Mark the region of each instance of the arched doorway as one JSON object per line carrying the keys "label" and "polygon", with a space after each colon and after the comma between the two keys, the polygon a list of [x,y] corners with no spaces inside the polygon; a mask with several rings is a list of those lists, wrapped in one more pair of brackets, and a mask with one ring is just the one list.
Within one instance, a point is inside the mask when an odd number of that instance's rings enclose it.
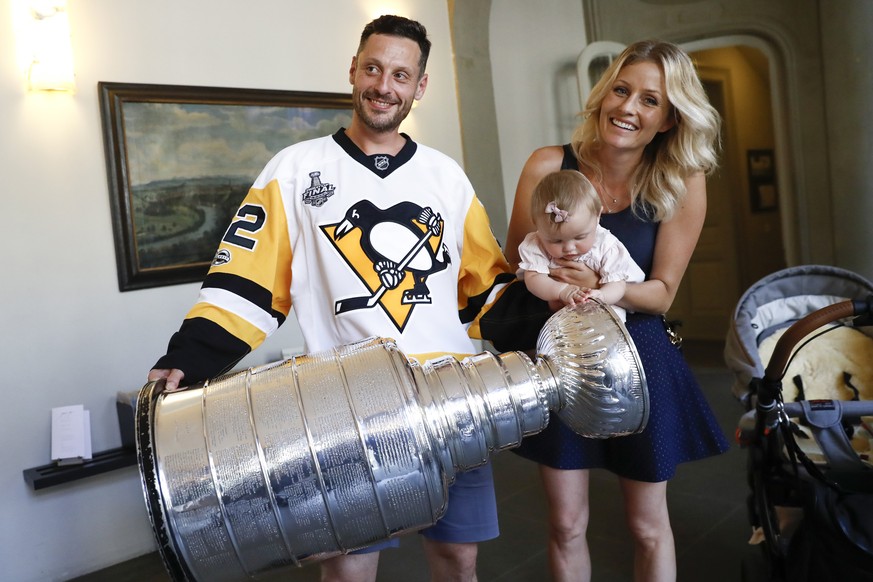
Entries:
{"label": "arched doorway", "polygon": [[684,47],[691,53],[711,102],[723,117],[722,152],[719,169],[708,181],[708,207],[707,218],[696,249],[669,317],[683,321],[682,334],[690,339],[723,340],[735,306],[742,292],[763,276],[785,267],[788,263],[784,240],[781,191],[791,191],[786,152],[781,149],[778,137],[785,129],[776,125],[769,60],[763,50],[747,44],[726,44],[716,38],[696,45],[708,48]]}

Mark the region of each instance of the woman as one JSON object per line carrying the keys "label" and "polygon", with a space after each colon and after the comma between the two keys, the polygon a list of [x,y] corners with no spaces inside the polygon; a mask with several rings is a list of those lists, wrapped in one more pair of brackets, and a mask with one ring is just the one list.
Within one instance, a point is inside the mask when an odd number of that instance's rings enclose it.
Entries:
{"label": "woman", "polygon": [[[508,259],[516,266],[518,245],[533,228],[528,210],[531,193],[542,176],[559,169],[576,169],[589,177],[603,202],[602,224],[623,242],[647,277],[642,283],[629,283],[619,305],[628,311],[627,325],[645,369],[651,405],[648,427],[638,435],[602,440],[580,438],[554,418],[545,432],[526,439],[516,452],[539,463],[550,510],[549,562],[556,580],[590,580],[591,566],[587,542],[589,468],[605,468],[618,475],[623,494],[627,521],[635,543],[634,571],[636,580],[676,580],[675,551],[666,500],[666,487],[678,464],[724,452],[729,446],[678,348],[671,343],[662,315],[670,308],[701,231],[706,213],[705,176],[716,168],[720,119],[708,101],[689,56],[674,44],[643,40],[628,47],[611,65],[591,93],[571,145],[539,148],[530,156],[519,178],[506,247]],[[553,278],[583,287],[597,287],[596,275],[579,262],[557,261],[562,266],[551,271]]]}

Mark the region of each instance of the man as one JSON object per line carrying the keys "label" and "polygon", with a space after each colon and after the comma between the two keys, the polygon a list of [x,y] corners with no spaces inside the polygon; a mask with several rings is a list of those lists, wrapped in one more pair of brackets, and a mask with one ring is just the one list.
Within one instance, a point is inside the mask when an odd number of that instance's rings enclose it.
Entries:
{"label": "man", "polygon": [[[403,352],[423,360],[446,353],[465,355],[475,351],[469,335],[504,336],[510,328],[517,339],[520,319],[529,341],[549,314],[546,306],[530,296],[517,284],[491,232],[485,212],[461,168],[445,155],[416,143],[397,129],[427,87],[426,64],[431,43],[422,24],[397,16],[382,16],[366,26],[349,71],[354,110],[350,126],[330,136],[296,144],[280,152],[257,178],[225,234],[197,302],[171,340],[168,351],[149,373],[149,380],[166,379],[165,390],[176,390],[181,382],[194,383],[220,374],[257,346],[285,320],[293,303],[308,352],[319,351],[374,335],[394,338]],[[475,580],[477,543],[498,536],[495,500],[490,465],[458,475],[450,490],[447,513],[436,525],[422,532],[431,575],[434,580]],[[322,580],[374,581],[380,548],[395,541],[322,562]],[[522,313],[505,325],[498,312]]]}

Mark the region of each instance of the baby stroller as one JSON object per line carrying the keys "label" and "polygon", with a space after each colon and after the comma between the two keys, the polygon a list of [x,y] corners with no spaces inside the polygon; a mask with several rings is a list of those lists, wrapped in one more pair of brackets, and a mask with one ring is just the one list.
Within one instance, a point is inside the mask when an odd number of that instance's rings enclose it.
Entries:
{"label": "baby stroller", "polygon": [[[759,572],[744,563],[742,580],[819,581],[873,581],[873,468],[870,457],[873,434],[873,283],[854,273],[834,267],[809,265],[785,269],[763,278],[745,292],[738,303],[725,344],[725,361],[736,377],[732,392],[747,408],[737,428],[737,439],[748,451],[749,517],[764,558]],[[816,348],[829,343],[829,351]]]}

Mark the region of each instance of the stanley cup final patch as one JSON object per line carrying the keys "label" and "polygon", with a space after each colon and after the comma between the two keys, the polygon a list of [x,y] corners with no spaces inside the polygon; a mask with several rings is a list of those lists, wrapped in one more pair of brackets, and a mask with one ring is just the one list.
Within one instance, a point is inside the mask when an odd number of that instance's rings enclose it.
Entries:
{"label": "stanley cup final patch", "polygon": [[303,191],[302,200],[304,204],[320,207],[335,193],[335,187],[333,184],[324,182],[320,179],[321,171],[314,171],[309,173],[310,181],[310,186]]}

